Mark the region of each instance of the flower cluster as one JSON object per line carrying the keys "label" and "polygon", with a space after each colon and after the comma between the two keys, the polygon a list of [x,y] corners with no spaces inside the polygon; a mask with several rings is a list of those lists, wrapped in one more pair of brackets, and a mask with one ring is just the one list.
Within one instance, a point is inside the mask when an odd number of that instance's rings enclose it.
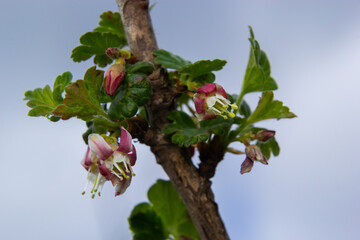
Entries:
{"label": "flower cluster", "polygon": [[82,162],[83,167],[88,171],[88,181],[82,194],[84,194],[88,187],[89,183],[93,186],[90,192],[94,199],[96,191],[100,197],[101,189],[106,181],[111,181],[113,186],[115,186],[115,196],[117,196],[125,192],[125,191],[131,182],[132,176],[136,176],[135,175],[131,167],[135,165],[136,159],[136,151],[134,146],[132,143],[132,138],[128,131],[121,127],[121,131],[120,142],[118,143],[116,138],[108,136],[103,136],[95,133],[88,136],[88,144],[89,146]]}
{"label": "flower cluster", "polygon": [[218,115],[223,117],[225,119],[229,117],[234,118],[236,114],[228,111],[229,107],[236,110],[238,108],[236,104],[231,104],[225,91],[220,85],[213,83],[207,84],[199,88],[195,94],[193,98],[195,105],[197,116],[199,120],[202,120],[214,118]]}

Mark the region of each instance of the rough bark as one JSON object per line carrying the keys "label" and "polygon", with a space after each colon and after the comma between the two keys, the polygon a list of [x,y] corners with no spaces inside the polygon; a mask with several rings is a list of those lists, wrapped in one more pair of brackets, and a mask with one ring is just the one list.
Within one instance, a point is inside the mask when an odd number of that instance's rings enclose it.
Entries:
{"label": "rough bark", "polygon": [[[211,189],[211,182],[206,174],[200,174],[192,162],[186,150],[176,145],[172,144],[168,137],[163,134],[163,129],[170,122],[167,118],[168,113],[175,110],[176,90],[171,87],[168,78],[167,72],[163,69],[158,68],[154,73],[149,76],[149,80],[152,84],[153,91],[153,95],[146,107],[149,120],[149,126],[139,117],[132,119],[129,123],[129,129],[134,137],[138,138],[140,142],[149,145],[156,158],[157,162],[162,166],[182,198],[195,225],[202,240],[225,240],[229,239],[224,225],[219,213],[217,204],[214,200],[214,195]],[[150,61],[154,62],[153,51],[157,49],[156,39],[154,34],[148,9],[148,1],[140,0],[117,0],[129,45],[132,52],[139,61]]]}

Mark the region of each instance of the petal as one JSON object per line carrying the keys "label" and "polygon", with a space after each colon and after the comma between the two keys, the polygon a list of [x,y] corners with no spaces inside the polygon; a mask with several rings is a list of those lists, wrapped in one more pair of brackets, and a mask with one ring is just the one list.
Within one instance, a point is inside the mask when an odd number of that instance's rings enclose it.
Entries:
{"label": "petal", "polygon": [[118,196],[124,193],[129,186],[131,182],[131,177],[132,179],[131,174],[129,179],[127,179],[125,178],[116,185],[115,190],[115,196]]}
{"label": "petal", "polygon": [[85,155],[82,161],[81,162],[82,165],[87,171],[91,165],[95,163],[92,162],[92,152],[91,152],[89,147],[88,147]]}
{"label": "petal", "polygon": [[242,174],[247,173],[251,171],[254,164],[254,163],[250,158],[246,157],[246,158],[242,164],[241,166],[241,170],[240,173]]}
{"label": "petal", "polygon": [[226,93],[226,92],[221,85],[217,84],[216,83],[216,87],[217,91],[216,92],[221,95],[225,98],[228,99],[228,97]]}
{"label": "petal", "polygon": [[216,93],[217,89],[216,84],[214,83],[209,83],[211,84],[207,84],[201,87],[197,90],[197,93],[204,93],[206,95],[213,94],[211,93]]}
{"label": "petal", "polygon": [[205,101],[204,97],[203,99],[196,97],[196,94],[195,94],[193,99],[194,101],[196,112],[199,114],[204,113],[205,109],[204,110],[205,106]]}
{"label": "petal", "polygon": [[121,133],[119,146],[117,150],[118,151],[125,153],[128,153],[132,151],[132,138],[130,134],[127,130],[122,127],[121,128]]}
{"label": "petal", "polygon": [[133,166],[135,165],[137,157],[136,150],[134,145],[132,145],[133,149],[131,154],[128,154],[128,156],[130,160],[130,165]]}
{"label": "petal", "polygon": [[98,156],[99,160],[105,160],[109,158],[113,153],[114,152],[110,146],[105,140],[105,139],[98,134],[94,133],[96,134],[90,134],[88,138],[88,144],[90,149]]}
{"label": "petal", "polygon": [[100,174],[106,178],[106,180],[110,180],[112,176],[112,174],[108,168],[107,168],[105,163],[99,166],[98,167]]}

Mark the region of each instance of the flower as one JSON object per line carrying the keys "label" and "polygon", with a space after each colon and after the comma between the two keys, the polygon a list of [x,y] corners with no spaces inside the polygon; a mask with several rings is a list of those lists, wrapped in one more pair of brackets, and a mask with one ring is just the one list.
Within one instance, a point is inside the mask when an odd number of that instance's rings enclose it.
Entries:
{"label": "flower", "polygon": [[116,93],[116,91],[122,82],[125,74],[125,67],[123,63],[116,63],[112,65],[111,65],[107,71],[105,75],[104,82],[104,88],[107,95],[112,96]]}
{"label": "flower", "polygon": [[193,98],[194,100],[197,116],[199,120],[202,120],[214,118],[218,115],[222,116],[226,120],[228,116],[234,119],[235,113],[228,111],[228,108],[237,109],[237,105],[231,104],[225,91],[220,85],[213,83],[210,84],[207,84],[198,89]]}
{"label": "flower", "polygon": [[246,157],[244,161],[241,166],[241,170],[240,173],[243,174],[251,171],[254,164],[254,161],[258,161],[264,164],[264,165],[268,165],[267,159],[266,158],[263,154],[258,146],[254,145],[249,145],[251,146],[247,146],[245,150]]}
{"label": "flower", "polygon": [[275,131],[269,130],[262,130],[256,133],[256,139],[261,140],[259,141],[265,142],[269,140],[270,139],[275,136]]}
{"label": "flower", "polygon": [[[130,184],[132,176],[136,176],[135,175],[131,167],[135,165],[136,159],[136,150],[132,143],[132,137],[125,129],[121,127],[121,132],[120,143],[118,144],[116,138],[108,136],[102,136],[95,133],[89,135],[88,139],[89,147],[82,164],[88,171],[88,182],[92,183],[93,187],[91,191],[93,198],[99,187],[100,187],[99,196],[102,187],[105,181],[111,181],[115,189],[115,196],[117,196],[125,192],[125,191]],[[83,193],[85,193],[87,186],[86,186]]]}

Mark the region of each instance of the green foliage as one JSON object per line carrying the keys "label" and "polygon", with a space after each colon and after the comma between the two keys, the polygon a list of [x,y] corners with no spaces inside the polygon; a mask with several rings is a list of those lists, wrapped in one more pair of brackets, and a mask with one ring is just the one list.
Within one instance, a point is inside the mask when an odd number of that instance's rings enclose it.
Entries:
{"label": "green foliage", "polygon": [[116,35],[112,33],[108,32],[103,33],[101,32],[88,32],[80,37],[80,41],[81,45],[73,49],[71,56],[74,62],[84,61],[90,58],[95,55],[94,59],[94,63],[100,67],[104,67],[108,64],[112,62],[113,60],[109,58],[106,54],[106,49],[113,47],[123,47],[123,40]]}
{"label": "green foliage", "polygon": [[81,45],[74,48],[72,52],[71,57],[74,62],[79,62],[84,61],[90,58],[95,55],[94,59],[94,63],[100,67],[104,67],[108,64],[110,64],[113,60],[106,55],[106,49],[109,48],[116,47],[121,48],[127,45],[127,42],[122,21],[118,12],[113,13],[109,11],[101,14],[101,19],[98,26],[91,32],[86,33],[80,37],[80,41]]}
{"label": "green foliage", "polygon": [[161,49],[161,50],[154,51],[156,63],[162,65],[163,68],[175,69],[176,71],[175,76],[179,77],[181,85],[187,86],[188,90],[194,90],[208,83],[214,82],[216,76],[211,72],[221,70],[226,63],[226,61],[217,59],[213,60],[201,60],[193,63],[169,52],[165,50]]}
{"label": "green foliage", "polygon": [[53,115],[52,112],[57,106],[63,103],[63,99],[62,94],[65,87],[71,83],[72,78],[72,74],[69,72],[64,72],[63,74],[58,76],[55,81],[53,87],[53,92],[47,84],[44,88],[37,88],[32,91],[26,91],[24,100],[27,100],[27,106],[31,108],[31,109],[28,113],[29,116],[45,116],[50,120],[55,122],[59,120],[60,118]]}
{"label": "green foliage", "polygon": [[148,198],[151,203],[140,203],[134,208],[128,220],[130,225],[130,228],[134,234],[134,239],[144,240],[153,239],[160,240],[165,239],[169,239],[170,236],[177,240],[182,236],[189,237],[193,239],[200,239],[194,225],[189,216],[186,208],[181,198],[170,181],[159,180],[148,190]]}
{"label": "green foliage", "polygon": [[264,51],[260,49],[260,46],[258,42],[255,38],[252,28],[249,26],[251,36],[249,40],[251,44],[250,54],[246,70],[241,92],[241,96],[247,93],[251,92],[264,91],[275,90],[277,89],[277,85],[274,79],[270,75],[270,64],[268,59]]}
{"label": "green foliage", "polygon": [[294,118],[296,115],[290,111],[288,107],[284,106],[282,102],[277,100],[273,100],[274,96],[273,92],[271,91],[267,91],[269,92],[263,92],[262,97],[259,102],[257,107],[255,110],[248,119],[247,122],[249,124],[268,119]]}
{"label": "green foliage", "polygon": [[134,207],[128,220],[130,227],[130,229],[134,234],[133,240],[147,240],[151,239],[162,240],[166,240],[167,234],[160,218],[149,203],[141,203]]}
{"label": "green foliage", "polygon": [[280,148],[275,138],[274,137],[272,138],[265,142],[263,142],[259,141],[255,144],[260,147],[261,151],[267,159],[269,159],[271,155],[271,152],[274,156],[278,156],[280,152]]}
{"label": "green foliage", "polygon": [[240,104],[239,110],[240,114],[247,118],[248,117],[251,115],[251,109],[247,102],[244,100],[242,100]]}
{"label": "green foliage", "polygon": [[145,105],[151,96],[152,92],[151,85],[146,79],[140,78],[142,80],[134,80],[134,82],[130,82],[130,86],[122,85],[119,90],[117,94],[111,104],[109,110],[109,115],[111,120],[116,121],[120,120],[134,116],[137,112],[139,107]]}
{"label": "green foliage", "polygon": [[61,119],[65,120],[75,116],[85,121],[88,121],[92,119],[97,115],[101,115],[107,118],[107,114],[103,110],[100,104],[99,98],[101,87],[103,80],[103,76],[104,72],[100,70],[96,70],[95,66],[88,69],[84,76],[84,80],[78,80],[65,88],[66,96],[65,94],[64,104],[58,105],[52,113],[56,116],[61,116]]}
{"label": "green foliage", "polygon": [[103,12],[100,16],[101,19],[99,23],[99,24],[100,25],[93,30],[97,32],[108,33],[112,33],[118,36],[122,41],[122,45],[127,45],[125,32],[124,29],[122,21],[119,13],[115,12],[107,11],[108,12]]}
{"label": "green foliage", "polygon": [[227,133],[229,130],[232,124],[233,120],[231,119],[225,119],[222,117],[218,116],[218,117],[214,119],[210,119],[204,120],[200,122],[200,126],[201,128],[206,130],[207,132],[219,135],[223,135]]}
{"label": "green foliage", "polygon": [[135,74],[135,73],[139,74],[143,74],[147,75],[151,73],[155,70],[154,66],[151,62],[147,62],[141,61],[143,62],[138,62],[132,65],[127,66],[126,71],[129,74]]}
{"label": "green foliage", "polygon": [[189,146],[197,143],[202,142],[207,140],[209,136],[207,131],[203,128],[199,129],[190,117],[186,113],[179,111],[172,111],[167,117],[174,122],[165,127],[164,132],[166,135],[174,133],[171,138],[172,142],[181,146],[189,147]]}

